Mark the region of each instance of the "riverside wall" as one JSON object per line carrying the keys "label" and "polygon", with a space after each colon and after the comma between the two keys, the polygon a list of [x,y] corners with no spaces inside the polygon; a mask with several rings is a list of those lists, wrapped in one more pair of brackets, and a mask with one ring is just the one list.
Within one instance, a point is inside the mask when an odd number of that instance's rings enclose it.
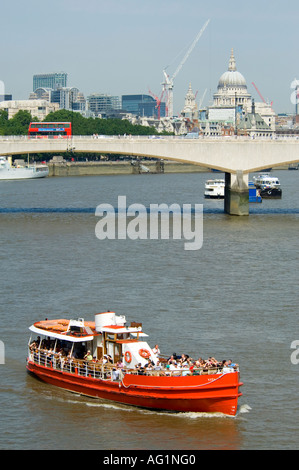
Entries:
{"label": "riverside wall", "polygon": [[[90,162],[78,162],[48,163],[49,169],[49,176],[65,177],[66,176],[86,176],[109,175],[123,175],[145,173],[138,165],[132,165],[130,161],[109,162],[97,161],[92,161]],[[142,161],[141,164],[147,167],[150,173],[185,173],[204,172],[208,171],[207,169],[198,165],[176,162],[163,162],[163,165],[155,161]]]}

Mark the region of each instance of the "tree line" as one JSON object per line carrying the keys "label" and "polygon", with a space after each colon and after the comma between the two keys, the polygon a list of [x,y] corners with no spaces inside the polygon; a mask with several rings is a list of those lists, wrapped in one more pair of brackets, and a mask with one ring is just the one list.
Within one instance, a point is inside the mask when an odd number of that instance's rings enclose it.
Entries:
{"label": "tree line", "polygon": [[[49,113],[42,122],[72,122],[72,135],[138,135],[155,135],[159,134],[155,128],[139,125],[132,124],[127,120],[117,119],[87,118],[78,113],[62,109],[55,112]],[[8,112],[4,110],[0,110],[0,135],[27,135],[30,122],[41,122],[37,117],[32,117],[29,111],[21,110],[16,113],[11,119],[8,119]],[[97,159],[97,154],[75,153],[69,152],[64,158],[76,160],[85,159]],[[30,159],[35,161],[50,160],[55,154],[47,154],[32,154]],[[107,158],[113,160],[120,157],[116,155],[106,155]],[[14,158],[27,158],[27,155],[16,156],[15,154]]]}
{"label": "tree line", "polygon": [[[55,112],[52,112],[47,115],[43,122],[72,122],[72,135],[91,135],[95,134],[110,135],[121,135],[125,134],[130,135],[157,135],[158,133],[154,127],[150,127],[132,124],[128,120],[116,119],[106,119],[89,117],[87,118],[78,113],[62,109]],[[18,111],[11,119],[8,119],[8,112],[4,110],[0,110],[0,135],[27,135],[30,122],[39,122],[38,118],[32,118],[30,112],[23,110]]]}

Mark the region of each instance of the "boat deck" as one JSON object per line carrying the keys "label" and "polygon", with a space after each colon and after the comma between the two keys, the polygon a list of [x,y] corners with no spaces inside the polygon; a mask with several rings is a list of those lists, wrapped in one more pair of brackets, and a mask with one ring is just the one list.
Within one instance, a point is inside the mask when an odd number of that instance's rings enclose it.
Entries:
{"label": "boat deck", "polygon": [[62,357],[58,354],[54,354],[42,350],[38,351],[33,351],[29,353],[28,361],[33,363],[36,365],[59,371],[84,377],[89,377],[97,379],[118,381],[122,379],[125,374],[154,376],[175,377],[190,375],[200,375],[223,374],[223,367],[213,367],[209,368],[199,367],[183,368],[172,370],[166,368],[166,359],[162,364],[160,369],[150,369],[142,368],[142,370],[138,369],[131,369],[127,367],[119,367],[115,364],[108,363],[104,364],[99,361],[80,359],[71,359]]}

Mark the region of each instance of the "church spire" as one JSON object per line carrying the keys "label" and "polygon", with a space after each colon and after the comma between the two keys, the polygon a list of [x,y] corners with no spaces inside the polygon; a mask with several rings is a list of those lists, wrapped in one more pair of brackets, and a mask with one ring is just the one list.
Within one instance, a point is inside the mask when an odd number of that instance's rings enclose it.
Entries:
{"label": "church spire", "polygon": [[231,54],[229,62],[229,66],[228,70],[231,71],[236,71],[236,63],[234,55],[233,48],[231,50]]}

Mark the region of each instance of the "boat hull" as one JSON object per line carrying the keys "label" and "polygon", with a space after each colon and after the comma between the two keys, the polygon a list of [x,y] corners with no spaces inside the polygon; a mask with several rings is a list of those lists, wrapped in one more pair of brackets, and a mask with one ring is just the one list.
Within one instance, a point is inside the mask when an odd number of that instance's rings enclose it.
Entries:
{"label": "boat hull", "polygon": [[205,198],[210,199],[224,199],[224,195],[218,195],[220,194],[214,195],[205,194]]}
{"label": "boat hull", "polygon": [[153,376],[125,374],[122,381],[105,380],[63,371],[40,365],[28,360],[27,365],[27,371],[45,382],[63,389],[91,397],[114,401],[120,403],[144,408],[174,412],[196,412],[219,413],[234,416],[237,411],[238,398],[242,395],[239,391],[239,387],[243,384],[239,381],[239,373],[235,372],[224,374],[210,374],[194,376],[176,377]]}
{"label": "boat hull", "polygon": [[13,168],[5,169],[0,171],[0,180],[17,180],[30,179],[43,178],[48,176],[49,175],[49,171],[48,167],[38,169],[34,168],[28,168],[24,167],[26,168]]}
{"label": "boat hull", "polygon": [[262,189],[260,192],[262,198],[275,199],[281,199],[282,195],[282,190],[279,188],[265,188],[267,189]]}

